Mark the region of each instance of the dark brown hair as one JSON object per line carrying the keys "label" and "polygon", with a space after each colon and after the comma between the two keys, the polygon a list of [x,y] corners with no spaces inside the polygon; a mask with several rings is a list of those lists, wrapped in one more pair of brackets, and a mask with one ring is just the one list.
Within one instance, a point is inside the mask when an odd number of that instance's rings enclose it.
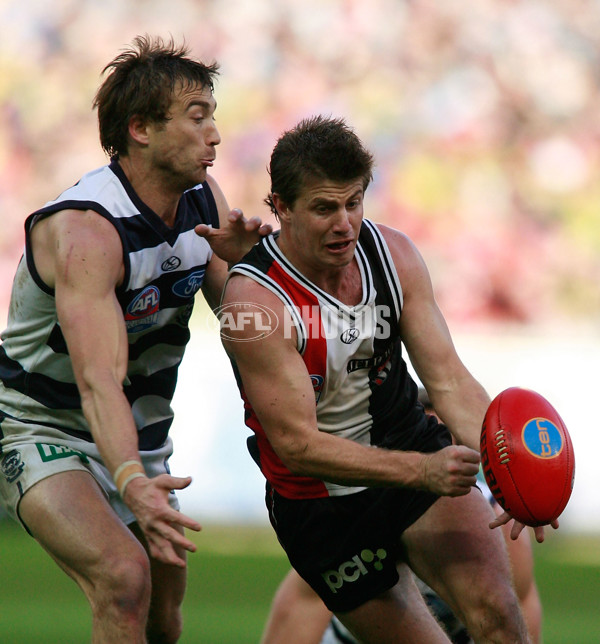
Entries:
{"label": "dark brown hair", "polygon": [[111,70],[96,94],[93,105],[98,111],[100,141],[103,149],[111,156],[126,155],[128,150],[128,127],[130,119],[136,115],[146,122],[160,123],[167,120],[174,93],[177,88],[197,85],[214,89],[214,80],[218,72],[218,64],[206,65],[189,57],[186,45],[176,46],[171,38],[167,43],[159,37],[152,38],[147,36],[136,36],[131,47],[123,51],[103,69],[103,74]]}
{"label": "dark brown hair", "polygon": [[264,202],[277,214],[272,198],[274,192],[289,206],[293,206],[301,191],[305,181],[309,178],[314,178],[345,182],[361,178],[365,190],[372,179],[373,157],[364,147],[359,138],[343,119],[317,116],[304,120],[280,137],[273,150],[268,171],[271,177],[271,190]]}

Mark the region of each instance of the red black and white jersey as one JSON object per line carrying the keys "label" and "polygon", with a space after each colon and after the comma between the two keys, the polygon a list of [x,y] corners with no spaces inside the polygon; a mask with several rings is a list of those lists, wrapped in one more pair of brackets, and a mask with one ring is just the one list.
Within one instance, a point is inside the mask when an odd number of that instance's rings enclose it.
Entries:
{"label": "red black and white jersey", "polygon": [[[362,299],[356,306],[348,306],[325,292],[301,274],[287,259],[277,245],[276,234],[263,239],[232,271],[250,277],[278,296],[283,302],[297,333],[297,348],[304,361],[314,389],[318,429],[366,445],[411,450],[415,434],[426,427],[426,420],[417,397],[417,387],[408,372],[402,353],[399,325],[402,308],[402,289],[388,246],[377,226],[368,220],[363,220],[355,255],[362,281]],[[274,452],[252,407],[245,396],[243,383],[234,363],[234,369],[245,405],[246,423],[256,434],[257,460],[271,487],[287,498],[313,498],[354,493],[365,488],[345,486],[291,474]]]}

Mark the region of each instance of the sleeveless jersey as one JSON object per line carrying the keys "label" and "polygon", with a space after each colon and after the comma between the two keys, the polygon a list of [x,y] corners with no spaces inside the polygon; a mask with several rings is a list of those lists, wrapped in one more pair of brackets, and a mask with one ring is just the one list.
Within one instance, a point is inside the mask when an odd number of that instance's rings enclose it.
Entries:
{"label": "sleeveless jersey", "polygon": [[28,217],[25,223],[26,242],[24,254],[18,266],[13,286],[7,328],[3,333],[0,348],[0,413],[17,419],[51,426],[73,436],[93,441],[83,413],[67,347],[57,317],[53,290],[44,284],[36,270],[32,256],[30,233],[36,221],[64,209],[94,210],[114,225],[122,241],[125,272],[124,283],[115,290],[122,310],[129,343],[129,359],[124,391],[131,405],[139,436],[139,450],[151,450],[160,447],[166,439],[173,417],[171,406],[179,366],[190,335],[188,325],[196,292],[200,289],[212,251],[207,241],[195,234],[194,227],[200,223],[219,225],[216,205],[208,184],[202,184],[184,193],[179,203],[175,226],[171,229],[139,199],[118,163],[114,160],[110,164],[86,174],[78,183]]}
{"label": "sleeveless jersey", "polygon": [[[370,220],[363,220],[355,255],[362,281],[362,299],[357,306],[346,306],[305,278],[285,257],[272,235],[264,239],[231,271],[250,277],[278,296],[291,316],[297,333],[297,348],[305,363],[314,389],[318,429],[366,445],[409,449],[415,433],[426,426],[426,419],[417,397],[418,389],[408,372],[402,353],[399,327],[402,305],[402,289],[387,245],[379,229]],[[246,424],[256,433],[256,441],[249,440],[250,449],[272,487],[286,498],[313,498],[350,494],[365,488],[339,485],[311,478],[292,475],[274,452],[244,391],[243,383],[234,363],[234,370],[245,406]]]}

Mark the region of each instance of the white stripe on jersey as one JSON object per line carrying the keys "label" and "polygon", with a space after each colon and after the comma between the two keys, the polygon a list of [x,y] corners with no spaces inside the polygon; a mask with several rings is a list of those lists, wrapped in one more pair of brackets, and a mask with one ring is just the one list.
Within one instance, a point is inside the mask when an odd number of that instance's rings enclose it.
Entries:
{"label": "white stripe on jersey", "polygon": [[198,236],[192,229],[179,235],[174,246],[166,241],[154,247],[141,249],[137,251],[129,253],[129,259],[131,267],[130,274],[130,281],[126,288],[133,290],[140,288],[164,273],[162,263],[175,255],[181,262],[177,270],[186,270],[195,265],[198,257],[205,255],[207,263],[211,258],[213,253],[205,239]]}

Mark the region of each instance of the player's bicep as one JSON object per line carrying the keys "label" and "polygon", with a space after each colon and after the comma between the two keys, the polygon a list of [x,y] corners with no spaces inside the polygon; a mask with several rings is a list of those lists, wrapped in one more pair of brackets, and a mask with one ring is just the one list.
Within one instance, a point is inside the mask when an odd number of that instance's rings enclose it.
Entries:
{"label": "player's bicep", "polygon": [[69,218],[68,213],[55,231],[57,241],[54,259],[54,279],[57,314],[63,335],[67,344],[78,384],[81,388],[85,388],[102,373],[121,381],[125,375],[127,360],[127,340],[123,316],[115,294],[115,288],[122,276],[123,267],[121,242],[113,226],[95,213],[78,213],[76,218]]}
{"label": "player's bicep", "polygon": [[[266,291],[261,287],[254,287],[249,279],[236,277],[230,281],[225,294],[221,322],[221,332],[224,346],[235,362],[248,400],[252,406],[272,446],[286,465],[293,467],[296,457],[305,449],[309,433],[316,430],[316,414],[314,393],[306,367],[296,347],[296,338],[289,321],[284,321],[286,311],[279,299],[261,291]],[[239,286],[245,284],[247,288],[236,288],[235,282]]]}

